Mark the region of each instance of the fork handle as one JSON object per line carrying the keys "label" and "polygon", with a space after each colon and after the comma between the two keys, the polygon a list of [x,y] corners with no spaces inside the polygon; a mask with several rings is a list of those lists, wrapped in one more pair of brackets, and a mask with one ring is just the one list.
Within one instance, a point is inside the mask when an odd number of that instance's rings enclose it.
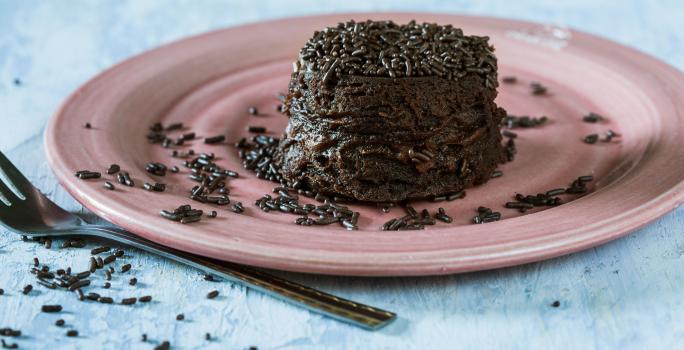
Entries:
{"label": "fork handle", "polygon": [[206,273],[219,276],[223,278],[246,286],[282,300],[318,313],[370,330],[377,330],[390,323],[396,318],[396,314],[391,312],[335,296],[255,269],[247,266],[221,261],[185,252],[162,245],[138,236],[119,228],[95,225],[87,225],[69,231],[82,235],[94,236],[119,242],[175,261],[198,269]]}

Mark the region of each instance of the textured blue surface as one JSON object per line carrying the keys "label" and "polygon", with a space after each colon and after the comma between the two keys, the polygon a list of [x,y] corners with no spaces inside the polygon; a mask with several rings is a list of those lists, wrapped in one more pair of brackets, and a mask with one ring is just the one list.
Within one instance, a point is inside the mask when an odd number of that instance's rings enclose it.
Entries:
{"label": "textured blue surface", "polygon": [[[141,281],[137,287],[127,286],[125,277],[116,276],[109,294],[118,297],[153,294],[155,303],[130,307],[78,303],[70,293],[50,292],[39,287],[27,298],[18,291],[34,278],[25,272],[36,254],[53,267],[71,265],[76,269],[86,269],[88,251],[48,249],[19,241],[15,235],[0,229],[0,287],[6,291],[0,298],[0,327],[21,328],[26,335],[15,340],[23,349],[66,348],[153,348],[153,343],[167,339],[178,349],[211,348],[243,349],[255,345],[262,349],[379,348],[540,349],[681,349],[684,333],[684,212],[681,208],[637,232],[597,248],[548,261],[499,270],[442,277],[369,279],[313,276],[285,273],[290,278],[343,296],[399,312],[401,320],[380,332],[370,333],[317,316],[225,282],[205,282],[197,272],[131,249],[126,259],[135,266],[131,273]],[[315,1],[260,1],[238,2],[198,1],[82,1],[49,2],[0,0],[0,147],[51,198],[73,211],[83,210],[57,184],[44,161],[41,134],[47,120],[67,94],[97,72],[129,56],[182,37],[217,28],[278,17],[345,11],[411,10],[462,13],[516,18],[564,25],[594,33],[643,50],[684,70],[684,4],[680,1],[612,1],[578,0],[569,2],[533,1],[349,1],[330,3]],[[61,316],[82,335],[73,339],[64,337],[65,330],[51,324]],[[62,303],[67,311],[58,316],[39,313],[40,304]],[[202,297],[213,288],[221,291],[221,297],[211,301]],[[184,312],[187,322],[174,321],[178,312]],[[206,331],[217,338],[209,343],[203,339]],[[142,333],[147,333],[151,343],[139,342]],[[554,300],[562,302],[559,308],[549,307]],[[13,79],[20,78],[22,85],[14,86]]]}

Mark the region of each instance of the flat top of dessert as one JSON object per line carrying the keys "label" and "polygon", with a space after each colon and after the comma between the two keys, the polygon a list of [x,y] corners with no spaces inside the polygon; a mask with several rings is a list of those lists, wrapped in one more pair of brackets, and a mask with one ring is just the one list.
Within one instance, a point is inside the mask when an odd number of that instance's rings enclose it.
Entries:
{"label": "flat top of dessert", "polygon": [[413,20],[405,24],[397,24],[392,21],[368,21],[362,22],[349,21],[340,23],[335,27],[327,27],[320,31],[316,31],[300,51],[299,61],[295,63],[296,68],[303,66],[310,70],[324,74],[324,80],[330,80],[340,75],[355,75],[387,77],[439,76],[452,80],[456,80],[470,73],[479,74],[489,82],[488,86],[496,86],[496,58],[493,53],[494,49],[488,42],[489,38],[485,36],[464,35],[462,30],[451,25],[440,25],[433,23],[417,23]]}

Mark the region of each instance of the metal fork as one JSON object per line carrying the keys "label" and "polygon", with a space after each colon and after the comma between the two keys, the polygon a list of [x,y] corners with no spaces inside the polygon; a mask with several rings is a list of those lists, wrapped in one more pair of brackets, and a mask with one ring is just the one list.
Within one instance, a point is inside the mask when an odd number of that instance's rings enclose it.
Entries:
{"label": "metal fork", "polygon": [[288,302],[348,323],[372,330],[378,329],[392,322],[397,317],[394,313],[348,300],[268,274],[250,267],[199,256],[174,249],[137,236],[120,228],[116,227],[89,224],[77,216],[64,210],[51,201],[29,182],[11,162],[0,151],[0,222],[9,229],[23,235],[37,237],[89,236],[119,242],[175,261],[198,269],[208,274],[219,276],[227,280],[238,283]]}

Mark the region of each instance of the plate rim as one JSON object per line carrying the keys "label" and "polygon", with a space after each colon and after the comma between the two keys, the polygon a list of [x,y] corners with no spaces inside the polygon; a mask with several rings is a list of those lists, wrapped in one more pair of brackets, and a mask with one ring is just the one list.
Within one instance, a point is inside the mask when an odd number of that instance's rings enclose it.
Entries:
{"label": "plate rim", "polygon": [[[577,227],[578,234],[569,239],[560,241],[553,239],[545,243],[536,243],[535,249],[519,250],[500,249],[520,242],[507,242],[478,248],[492,249],[498,252],[495,257],[481,254],[444,264],[450,267],[442,271],[429,268],[429,273],[416,262],[411,265],[402,265],[401,271],[392,270],[387,274],[377,268],[353,267],[350,261],[340,269],[340,264],[318,261],[312,266],[312,260],[303,259],[294,261],[286,259],[289,264],[285,269],[293,271],[342,275],[362,275],[385,276],[410,275],[432,275],[481,270],[483,265],[488,269],[514,265],[541,260],[567,254],[599,245],[627,234],[644,226],[682,204],[684,200],[684,181],[661,193],[658,197],[644,203],[640,206],[632,209],[636,214],[629,212],[619,218],[611,217],[596,224],[603,224],[587,231],[586,226]],[[54,134],[59,117],[77,96],[86,88],[117,68],[135,61],[153,52],[158,52],[170,47],[179,46],[189,42],[241,28],[316,18],[347,16],[371,16],[384,15],[389,17],[397,15],[436,16],[446,16],[454,18],[468,18],[478,20],[502,21],[525,26],[540,26],[540,23],[495,17],[454,14],[441,14],[425,12],[388,12],[374,13],[361,12],[279,18],[274,20],[260,21],[205,32],[161,45],[128,58],[102,71],[84,83],[66,98],[51,118],[44,132],[44,147],[50,167],[57,176],[59,183],[79,202],[97,215],[124,227],[131,226],[107,214],[106,210],[86,201],[77,187],[64,180],[68,178],[58,171],[59,159],[55,151],[58,144]],[[593,34],[571,29],[571,33],[609,43],[638,55],[654,64],[675,72],[684,82],[684,74],[676,68],[657,58],[632,47]],[[247,252],[242,258],[238,257],[233,261],[254,263],[259,266],[274,267],[269,261],[275,258],[261,255],[251,258]],[[192,251],[192,247],[177,244],[183,248]],[[615,226],[617,218],[622,220]]]}

